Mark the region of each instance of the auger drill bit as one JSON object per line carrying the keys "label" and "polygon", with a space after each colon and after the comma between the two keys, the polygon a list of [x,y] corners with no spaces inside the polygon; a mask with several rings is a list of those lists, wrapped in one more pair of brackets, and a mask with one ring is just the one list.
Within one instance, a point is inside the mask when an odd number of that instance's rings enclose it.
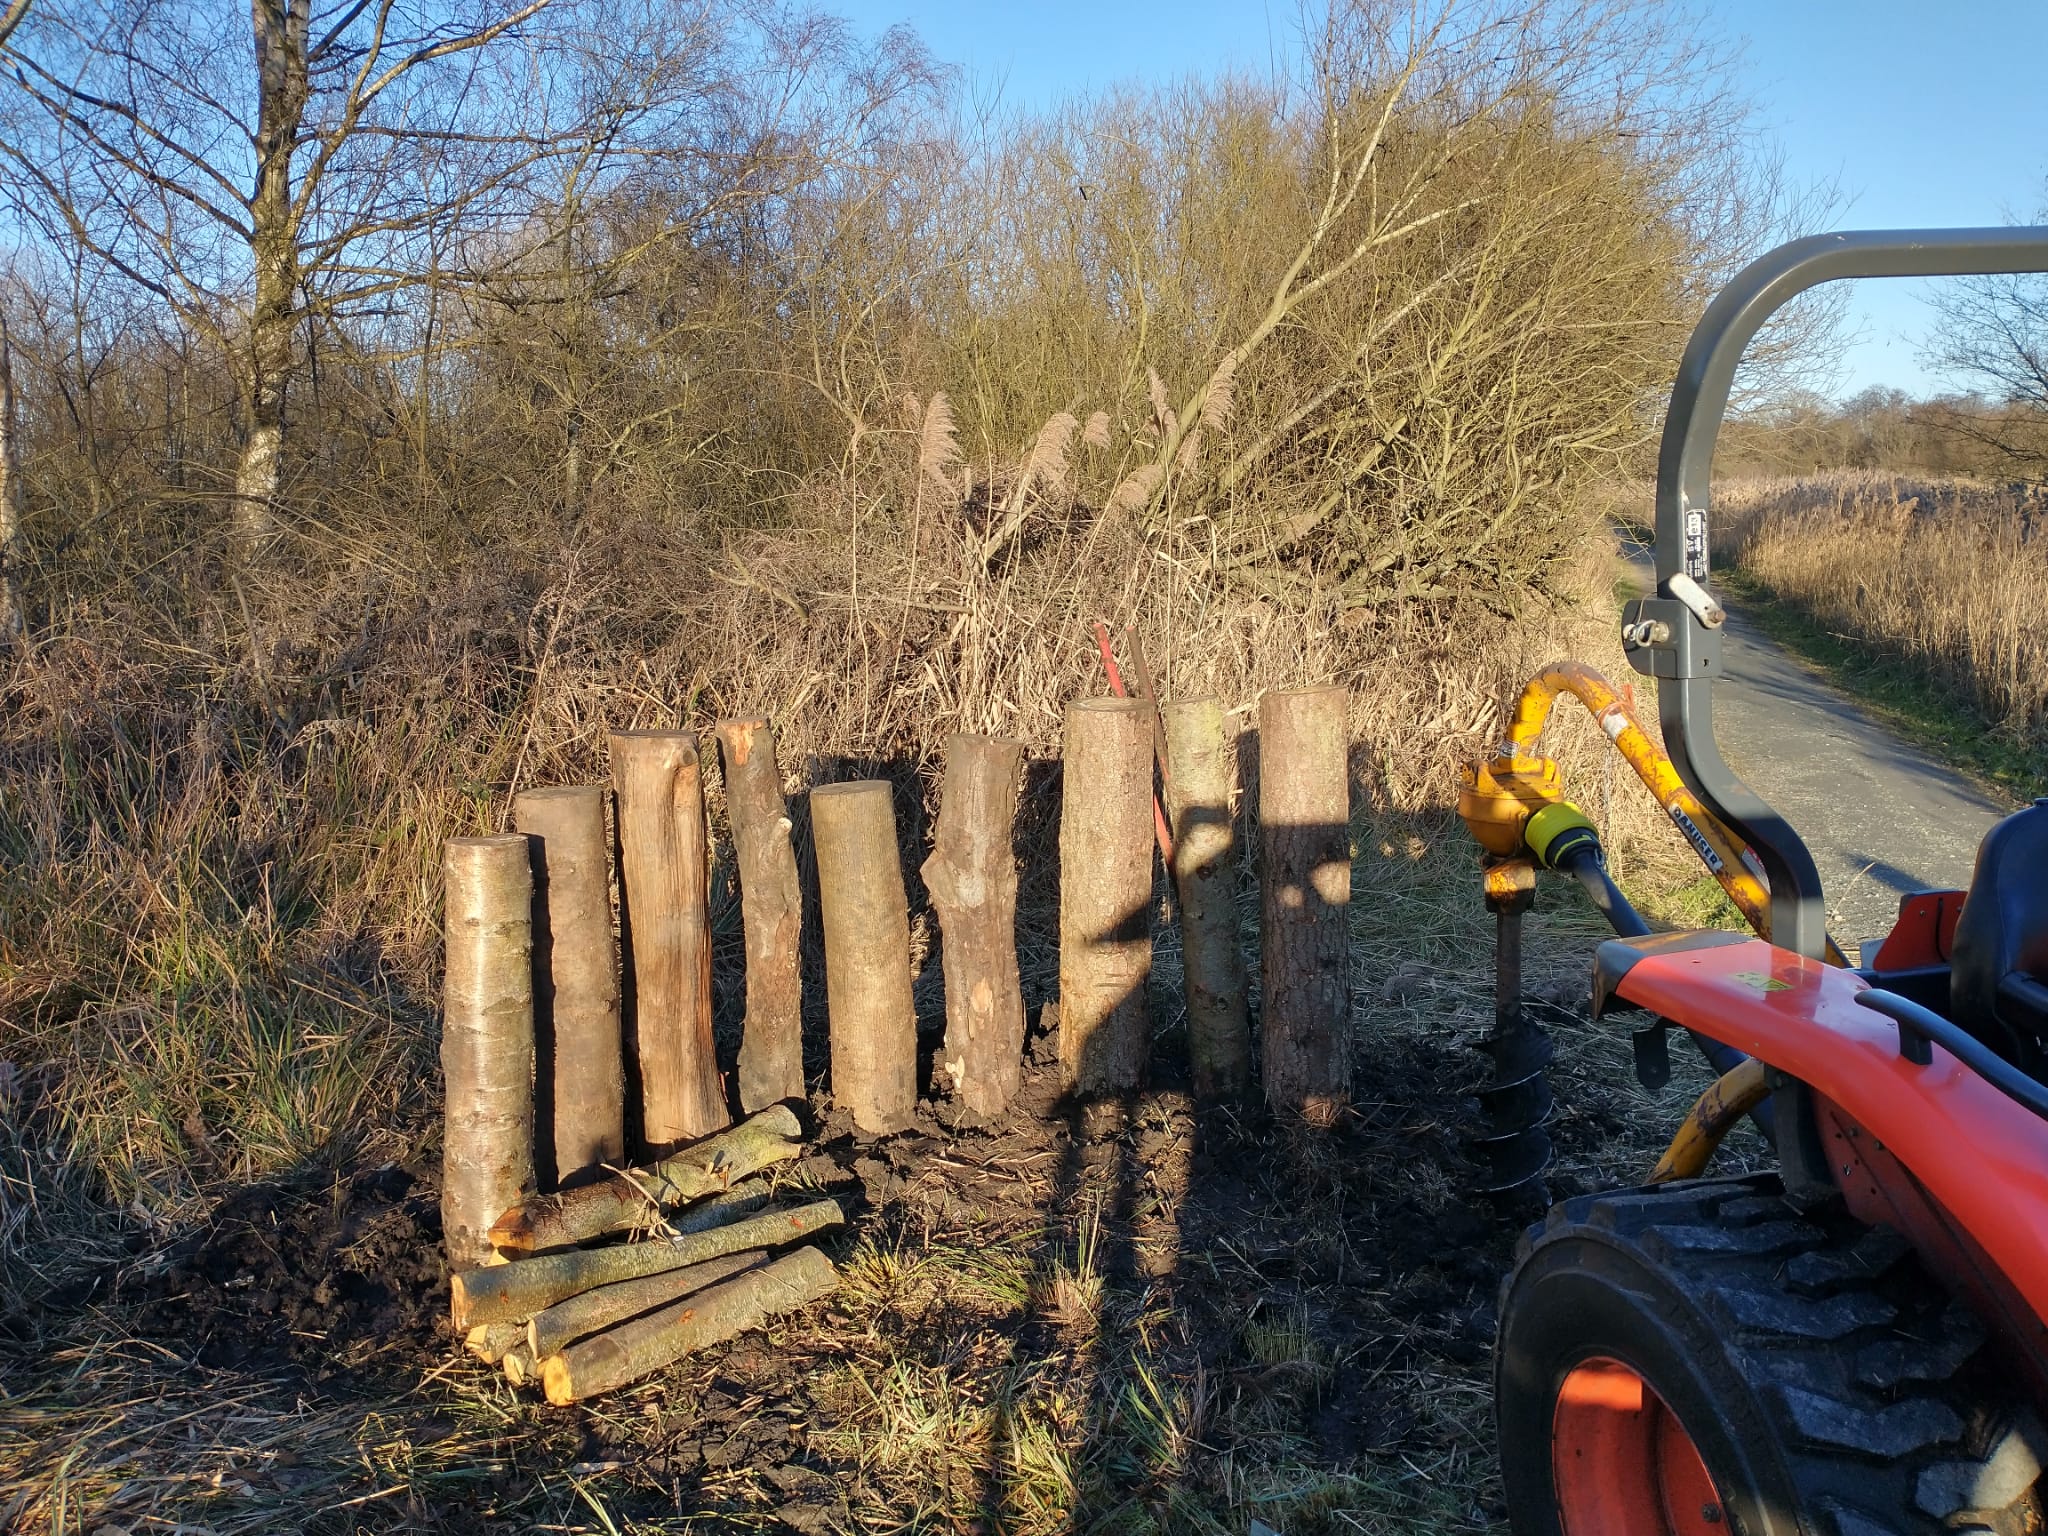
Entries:
{"label": "auger drill bit", "polygon": [[1551,1144],[1545,1128],[1555,1102],[1544,1072],[1554,1053],[1549,1035],[1529,1017],[1522,998],[1522,922],[1534,896],[1534,869],[1526,860],[1513,860],[1488,866],[1485,879],[1486,901],[1497,920],[1495,1023],[1490,1037],[1479,1045],[1492,1066],[1488,1084],[1477,1092],[1484,1130],[1467,1144],[1483,1166],[1480,1189],[1490,1195],[1547,1205],[1549,1195],[1541,1179],[1551,1160]]}

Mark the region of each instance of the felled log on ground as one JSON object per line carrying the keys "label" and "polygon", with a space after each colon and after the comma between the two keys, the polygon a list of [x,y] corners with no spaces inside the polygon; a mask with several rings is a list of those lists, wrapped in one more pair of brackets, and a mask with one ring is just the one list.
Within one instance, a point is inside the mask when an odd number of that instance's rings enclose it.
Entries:
{"label": "felled log on ground", "polygon": [[507,1322],[479,1326],[468,1331],[464,1343],[468,1351],[487,1364],[498,1364],[508,1351],[525,1340],[527,1334],[521,1325]]}
{"label": "felled log on ground", "polygon": [[838,1276],[828,1257],[815,1248],[805,1247],[648,1315],[572,1345],[541,1364],[543,1384],[550,1404],[566,1405],[630,1383],[690,1353],[729,1339],[774,1315],[800,1307],[831,1292]]}
{"label": "felled log on ground", "polygon": [[545,1360],[577,1340],[686,1297],[760,1264],[766,1254],[757,1250],[717,1258],[704,1263],[589,1290],[544,1309],[526,1324],[523,1336],[535,1360]]}
{"label": "felled log on ground", "polygon": [[1161,710],[1170,772],[1164,783],[1174,838],[1172,871],[1179,900],[1191,1071],[1196,1095],[1209,1101],[1241,1098],[1250,1081],[1250,1041],[1247,1000],[1247,970],[1241,944],[1235,894],[1236,864],[1230,796],[1230,770],[1224,711],[1215,697],[1168,703]]}
{"label": "felled log on ground", "polygon": [[546,1307],[596,1287],[675,1269],[751,1249],[782,1247],[843,1223],[843,1213],[835,1201],[827,1199],[792,1208],[770,1210],[727,1225],[673,1239],[654,1239],[601,1248],[572,1250],[461,1273],[451,1277],[451,1308],[455,1328],[464,1332],[481,1324],[528,1320]]}
{"label": "felled log on ground", "polygon": [[991,1119],[1001,1115],[1020,1086],[1025,1023],[1015,936],[1018,877],[1012,843],[1023,742],[983,735],[953,734],[947,739],[944,789],[934,849],[920,871],[940,920],[947,1017],[943,1061],[962,1106],[973,1115]]}
{"label": "felled log on ground", "polygon": [[800,972],[801,887],[791,840],[792,827],[777,765],[774,738],[767,719],[722,720],[717,727],[724,772],[725,799],[738,868],[745,947],[745,1012],[737,1072],[741,1104],[750,1113],[776,1101],[804,1097]]}
{"label": "felled log on ground", "polygon": [[697,737],[691,732],[626,731],[611,736],[628,974],[633,985],[628,1020],[639,1073],[641,1138],[648,1149],[662,1149],[721,1130],[730,1121],[712,1039],[711,944],[708,922],[708,852]]}
{"label": "felled log on ground", "polygon": [[1066,710],[1060,850],[1060,1056],[1067,1088],[1083,1097],[1139,1087],[1151,1048],[1145,987],[1150,973],[1154,835],[1152,789],[1154,752],[1150,701],[1124,698],[1090,698],[1069,703]]}
{"label": "felled log on ground", "polygon": [[1260,699],[1260,807],[1262,914],[1262,1073],[1267,1101],[1274,1110],[1322,1127],[1333,1123],[1350,1099],[1349,788],[1345,688],[1338,686],[1269,691]]}
{"label": "felled log on ground", "polygon": [[657,1225],[665,1209],[726,1191],[736,1181],[773,1164],[795,1158],[802,1152],[799,1123],[789,1107],[776,1104],[729,1130],[696,1143],[650,1167],[617,1174],[579,1188],[527,1199],[503,1212],[490,1230],[490,1242],[510,1251],[530,1251],[568,1246],[616,1231]]}
{"label": "felled log on ground", "polygon": [[536,1051],[536,1159],[543,1188],[578,1182],[625,1160],[625,1099],[617,951],[613,930],[604,786],[584,785],[531,789],[515,796],[513,826],[530,839],[534,880],[533,914]]}
{"label": "felled log on ground", "polygon": [[442,1194],[444,1239],[448,1263],[458,1271],[486,1263],[493,1256],[488,1229],[499,1214],[534,1188],[532,1099],[533,1009],[531,958],[531,880],[526,837],[515,835],[450,839],[444,852],[446,979],[441,1054],[446,1094]]}
{"label": "felled log on ground", "polygon": [[910,973],[907,901],[896,841],[892,787],[884,780],[835,783],[813,789],[810,799],[820,890],[820,909],[826,956],[832,1095],[864,1133],[883,1134],[900,1130],[912,1120],[916,1096],[916,1025]]}

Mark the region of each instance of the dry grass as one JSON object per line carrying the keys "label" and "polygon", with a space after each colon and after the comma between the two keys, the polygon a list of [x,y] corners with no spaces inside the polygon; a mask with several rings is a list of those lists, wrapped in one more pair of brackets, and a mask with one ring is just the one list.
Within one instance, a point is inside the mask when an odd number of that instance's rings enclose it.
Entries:
{"label": "dry grass", "polygon": [[2048,638],[2040,619],[2048,607],[2048,566],[2040,556],[2048,508],[2035,493],[1962,481],[1845,472],[1803,479],[1738,481],[1716,488],[1717,540],[1772,597],[1790,604],[1835,637],[1901,667],[1968,705],[1989,729],[2024,749],[2048,749]]}

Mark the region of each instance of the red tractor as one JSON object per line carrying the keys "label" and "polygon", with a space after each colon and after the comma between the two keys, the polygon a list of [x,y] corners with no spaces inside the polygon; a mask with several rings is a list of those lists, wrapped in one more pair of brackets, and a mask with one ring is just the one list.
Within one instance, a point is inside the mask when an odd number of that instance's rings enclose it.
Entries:
{"label": "red tractor", "polygon": [[[1687,347],[1663,432],[1656,499],[1656,595],[1627,605],[1622,638],[1634,668],[1656,680],[1664,750],[1650,742],[1615,691],[1587,669],[1562,664],[1529,684],[1498,757],[1472,770],[1461,810],[1490,855],[1485,888],[1500,925],[1499,990],[1483,1152],[1497,1192],[1541,1190],[1549,1043],[1520,1010],[1520,922],[1539,863],[1577,877],[1617,931],[1595,959],[1594,1016],[1631,1021],[1638,1074],[1655,1087],[1669,1074],[1668,1035],[1683,1031],[1717,1073],[1644,1186],[1562,1200],[1526,1235],[1501,1293],[1495,1371],[1497,1436],[1510,1522],[1519,1536],[1872,1536],[1965,1531],[2011,1536],[2048,1529],[2048,801],[2009,815],[1982,840],[1970,889],[1907,896],[1891,934],[1855,968],[1828,938],[1815,862],[1794,831],[1727,768],[1714,744],[1711,707],[1725,615],[1708,590],[1708,472],[1735,362],[1772,311],[1811,285],[1836,278],[2048,271],[2048,229],[1830,235],[1785,245],[1745,270],[1710,307]],[[1566,691],[1581,697],[1757,932],[1651,932],[1607,876],[1596,830],[1564,797],[1556,768],[1533,749],[1552,702]],[[1769,1138],[1778,1171],[1744,1178],[1707,1175],[1715,1144],[1745,1115]]]}

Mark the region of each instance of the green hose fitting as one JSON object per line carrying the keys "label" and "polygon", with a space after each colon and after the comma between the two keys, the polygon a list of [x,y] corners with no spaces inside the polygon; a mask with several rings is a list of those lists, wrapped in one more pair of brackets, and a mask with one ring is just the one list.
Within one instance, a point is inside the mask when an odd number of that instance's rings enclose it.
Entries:
{"label": "green hose fitting", "polygon": [[1529,817],[1524,830],[1525,843],[1536,858],[1548,868],[1561,868],[1570,857],[1589,848],[1598,853],[1600,849],[1599,834],[1590,819],[1576,806],[1564,801],[1555,801],[1540,808]]}

